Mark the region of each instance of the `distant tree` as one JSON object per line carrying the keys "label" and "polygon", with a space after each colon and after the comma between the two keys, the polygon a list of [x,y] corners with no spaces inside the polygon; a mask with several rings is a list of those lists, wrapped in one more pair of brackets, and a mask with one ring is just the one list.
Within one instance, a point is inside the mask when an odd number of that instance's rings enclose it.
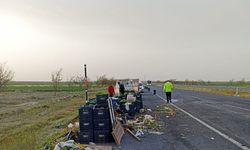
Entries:
{"label": "distant tree", "polygon": [[98,85],[102,87],[107,83],[108,79],[106,76],[107,75],[102,75],[98,77],[97,78],[97,82],[96,80],[97,84]]}
{"label": "distant tree", "polygon": [[81,76],[76,76],[74,82],[76,84],[81,88],[83,88],[84,80],[85,82],[85,77]]}
{"label": "distant tree", "polygon": [[183,82],[185,82],[185,85],[189,85],[189,80],[187,79]]}
{"label": "distant tree", "polygon": [[[84,89],[82,88],[87,88],[86,85],[85,77],[81,76],[72,76],[71,78],[70,76],[70,80],[69,78],[67,82],[69,88],[72,88],[72,86],[79,86],[79,88]],[[91,86],[90,83],[90,78],[87,78],[88,88]]]}
{"label": "distant tree", "polygon": [[246,82],[245,78],[242,78],[240,82],[241,84],[245,84]]}
{"label": "distant tree", "polygon": [[206,83],[206,82],[202,80],[198,80],[197,84],[200,85],[205,85]]}
{"label": "distant tree", "polygon": [[3,65],[1,62],[0,67],[0,90],[1,92],[3,88],[12,80],[14,76],[14,72],[7,67],[5,62],[4,64],[3,62]]}
{"label": "distant tree", "polygon": [[102,76],[97,77],[97,82],[96,80],[97,85],[101,86],[102,87],[106,85],[111,85],[109,84],[114,85],[116,82],[117,81],[113,78],[107,78],[106,75],[102,75]]}
{"label": "distant tree", "polygon": [[163,81],[159,80],[157,80],[156,83],[163,83]]}
{"label": "distant tree", "polygon": [[232,80],[229,80],[230,86],[232,86],[234,82],[234,79],[230,79]]}
{"label": "distant tree", "polygon": [[56,96],[59,89],[60,83],[62,80],[62,68],[57,71],[51,74],[52,80],[52,85]]}

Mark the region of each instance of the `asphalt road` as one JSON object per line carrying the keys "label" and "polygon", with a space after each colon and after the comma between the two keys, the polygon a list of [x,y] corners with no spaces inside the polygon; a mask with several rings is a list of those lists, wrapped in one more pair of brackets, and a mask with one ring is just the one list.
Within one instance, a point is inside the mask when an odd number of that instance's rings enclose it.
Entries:
{"label": "asphalt road", "polygon": [[[181,142],[186,146],[185,149],[216,149],[224,150],[250,149],[250,100],[238,97],[234,97],[219,95],[211,94],[202,92],[198,92],[182,90],[174,90],[173,95],[173,104],[177,106],[203,122],[226,136],[226,138],[213,131],[196,120],[181,111],[178,111],[178,115],[174,119],[176,126],[180,126],[180,128],[175,128],[173,132],[171,130],[172,135],[177,134],[182,131],[182,126],[186,126],[186,130],[187,130],[185,142]],[[152,90],[156,89],[158,96],[165,98],[161,88],[157,87],[151,87],[151,91]],[[233,142],[228,140],[232,138]]]}
{"label": "asphalt road", "polygon": [[[191,91],[179,90],[174,90],[173,95],[173,104],[200,120],[214,129],[218,132],[212,130],[200,122],[196,120],[180,110],[177,110],[176,116],[170,117],[162,116],[161,120],[165,121],[166,130],[163,135],[146,134],[140,143],[132,138],[129,134],[125,134],[122,140],[121,148],[112,144],[114,150],[243,150],[241,149],[249,150],[250,144],[250,100],[237,97],[231,97]],[[165,97],[161,89],[157,87],[151,87],[151,91],[155,89],[157,90],[157,96],[150,93],[143,93],[143,99],[145,107],[153,110],[158,106],[166,103],[161,97]],[[226,138],[217,133],[219,132],[226,136]]]}
{"label": "asphalt road", "polygon": [[[215,89],[227,89],[236,90],[237,87],[235,86],[215,86],[201,85],[188,85],[188,87],[198,88],[202,88]],[[238,87],[240,91],[250,91],[250,88],[244,87]]]}

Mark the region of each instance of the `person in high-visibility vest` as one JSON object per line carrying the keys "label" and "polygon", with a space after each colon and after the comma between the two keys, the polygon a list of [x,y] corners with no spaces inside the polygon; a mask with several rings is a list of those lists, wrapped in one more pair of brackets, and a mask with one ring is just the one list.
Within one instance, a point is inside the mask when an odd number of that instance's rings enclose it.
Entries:
{"label": "person in high-visibility vest", "polygon": [[163,86],[163,90],[165,94],[166,92],[167,103],[171,103],[171,94],[173,89],[173,85],[169,80],[165,82]]}

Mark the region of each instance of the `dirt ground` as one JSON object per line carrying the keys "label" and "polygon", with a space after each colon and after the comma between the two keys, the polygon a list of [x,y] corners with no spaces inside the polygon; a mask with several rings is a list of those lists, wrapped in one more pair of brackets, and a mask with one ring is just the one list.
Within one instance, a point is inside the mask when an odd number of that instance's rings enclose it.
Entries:
{"label": "dirt ground", "polygon": [[80,93],[59,92],[56,97],[53,92],[4,92],[0,94],[0,145],[1,149],[38,149],[47,139],[47,137],[51,136],[56,133],[58,128],[60,128],[77,115],[78,109],[84,102],[84,95]]}

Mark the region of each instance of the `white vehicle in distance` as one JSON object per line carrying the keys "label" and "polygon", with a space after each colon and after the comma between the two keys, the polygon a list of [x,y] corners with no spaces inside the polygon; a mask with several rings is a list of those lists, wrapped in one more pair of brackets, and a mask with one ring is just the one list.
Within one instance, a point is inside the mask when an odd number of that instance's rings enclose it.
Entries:
{"label": "white vehicle in distance", "polygon": [[149,79],[147,82],[147,86],[148,84],[150,86],[152,83]]}

